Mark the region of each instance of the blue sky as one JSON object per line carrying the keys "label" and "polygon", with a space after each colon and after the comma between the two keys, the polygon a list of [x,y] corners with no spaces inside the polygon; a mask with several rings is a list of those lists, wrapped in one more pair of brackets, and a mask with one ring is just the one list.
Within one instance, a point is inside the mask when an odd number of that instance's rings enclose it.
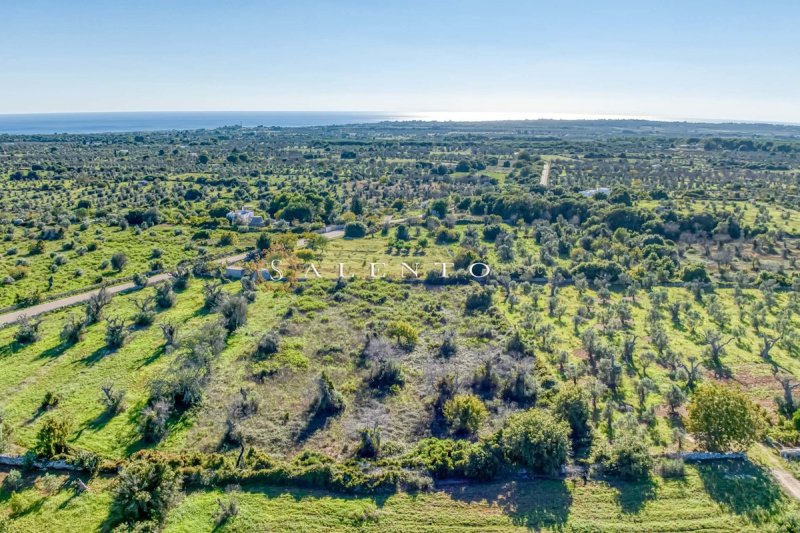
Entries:
{"label": "blue sky", "polygon": [[229,110],[348,110],[407,112],[484,112],[533,115],[606,115],[800,122],[800,2],[792,1],[537,1],[294,0],[272,1],[83,1],[5,0],[0,3],[0,113],[106,111]]}

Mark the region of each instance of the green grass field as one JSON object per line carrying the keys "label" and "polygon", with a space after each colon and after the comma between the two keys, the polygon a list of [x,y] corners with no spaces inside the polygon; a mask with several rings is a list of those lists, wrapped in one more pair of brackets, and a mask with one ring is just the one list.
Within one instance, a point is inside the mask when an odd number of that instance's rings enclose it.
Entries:
{"label": "green grass field", "polygon": [[[763,471],[753,465],[723,465],[715,467],[688,467],[686,478],[679,480],[656,479],[651,483],[633,483],[593,481],[585,485],[580,481],[524,481],[443,487],[433,492],[413,495],[403,493],[366,497],[347,496],[318,491],[253,486],[237,487],[231,490],[190,491],[171,513],[164,527],[165,532],[242,531],[378,531],[405,532],[433,530],[442,531],[527,531],[668,532],[682,531],[751,532],[770,530],[770,523],[796,509],[784,497]],[[0,517],[6,517],[6,531],[93,531],[101,529],[111,513],[113,481],[99,478],[90,482],[88,492],[76,493],[74,481],[62,474],[58,479],[64,486],[58,493],[49,494],[44,491],[41,478],[26,478],[26,487],[13,497],[8,492],[0,491]],[[219,500],[238,502],[239,514],[221,526],[214,524]]]}

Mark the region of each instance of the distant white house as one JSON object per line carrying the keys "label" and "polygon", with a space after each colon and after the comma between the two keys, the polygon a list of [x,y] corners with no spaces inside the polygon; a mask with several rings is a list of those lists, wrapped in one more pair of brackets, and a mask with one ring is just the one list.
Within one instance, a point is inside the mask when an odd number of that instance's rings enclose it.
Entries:
{"label": "distant white house", "polygon": [[610,195],[610,188],[604,187],[597,188],[581,191],[578,193],[586,197],[592,197],[597,194],[601,194]]}
{"label": "distant white house", "polygon": [[252,210],[243,207],[242,209],[227,213],[226,218],[232,223],[236,222],[240,225],[246,225],[254,227],[262,227],[265,225],[265,221],[263,217],[255,214]]}

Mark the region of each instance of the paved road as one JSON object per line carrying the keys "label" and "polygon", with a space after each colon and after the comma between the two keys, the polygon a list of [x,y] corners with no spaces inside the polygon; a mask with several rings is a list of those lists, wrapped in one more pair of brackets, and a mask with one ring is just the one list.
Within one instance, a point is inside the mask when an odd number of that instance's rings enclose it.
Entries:
{"label": "paved road", "polygon": [[[88,301],[93,296],[101,290],[95,289],[86,292],[59,299],[46,302],[0,315],[0,327],[16,322],[22,316],[33,317],[48,312]],[[134,282],[128,282],[106,287],[106,291],[110,294],[115,294],[135,288]],[[215,263],[226,265],[234,264],[245,259],[247,252],[214,260]],[[170,273],[161,273],[148,278],[147,285],[153,285],[169,278]],[[338,238],[344,236],[344,230],[333,230],[320,235],[330,239]],[[298,246],[304,246],[304,239],[298,239]]]}
{"label": "paved road", "polygon": [[[33,317],[51,311],[88,301],[90,298],[98,293],[101,289],[95,289],[86,292],[77,294],[63,298],[46,302],[26,308],[13,311],[0,316],[0,326],[2,326],[16,322],[22,316]],[[116,285],[106,287],[106,291],[110,294],[115,294],[132,289],[136,286],[133,282],[127,282]],[[241,261],[246,257],[247,253],[243,253],[223,258],[213,261],[220,264],[227,265]],[[148,278],[147,284],[152,285],[170,278],[170,273],[161,273]]]}

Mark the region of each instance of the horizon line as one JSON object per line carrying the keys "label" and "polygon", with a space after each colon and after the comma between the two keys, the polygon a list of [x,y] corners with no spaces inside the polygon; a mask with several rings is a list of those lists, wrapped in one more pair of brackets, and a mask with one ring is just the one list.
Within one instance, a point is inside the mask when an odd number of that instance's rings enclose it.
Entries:
{"label": "horizon line", "polygon": [[800,126],[800,122],[728,118],[673,117],[652,115],[640,115],[548,112],[468,111],[385,111],[363,110],[218,110],[147,110],[101,111],[52,111],[30,112],[0,112],[0,118],[18,117],[80,115],[99,115],[122,114],[132,115],[157,114],[199,114],[254,113],[311,114],[317,113],[342,114],[387,115],[387,122],[497,122],[542,121],[546,120],[569,121],[627,120],[636,121],[677,123],[706,124],[752,124],[786,126]]}

